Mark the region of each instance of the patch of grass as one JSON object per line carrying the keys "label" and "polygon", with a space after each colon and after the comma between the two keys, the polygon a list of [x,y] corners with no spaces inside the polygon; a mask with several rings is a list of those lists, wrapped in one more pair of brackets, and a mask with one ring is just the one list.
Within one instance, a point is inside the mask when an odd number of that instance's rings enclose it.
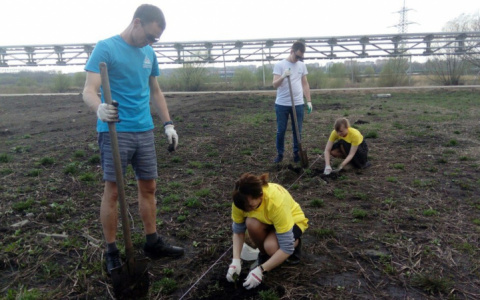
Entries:
{"label": "patch of grass", "polygon": [[241,150],[241,154],[243,155],[250,156],[252,155],[252,150],[248,149],[243,149],[245,150]]}
{"label": "patch of grass", "polygon": [[40,160],[40,164],[43,166],[50,166],[54,164],[55,160],[54,158],[50,157],[44,157]]}
{"label": "patch of grass", "polygon": [[177,282],[173,279],[167,277],[163,277],[159,282],[161,294],[168,295],[174,292],[177,288]]}
{"label": "patch of grass", "polygon": [[185,205],[188,207],[199,207],[201,204],[199,200],[197,200],[199,199],[195,197],[191,197],[189,198],[185,201]]}
{"label": "patch of grass", "polygon": [[362,219],[366,218],[368,214],[365,210],[356,208],[355,207],[352,211],[352,216],[356,219]]}
{"label": "patch of grass", "polygon": [[16,211],[21,212],[29,209],[33,206],[34,202],[34,200],[30,198],[22,202],[23,201],[17,202],[12,204],[12,209]]}
{"label": "patch of grass", "polygon": [[318,207],[324,207],[324,200],[320,199],[314,199],[312,200],[311,200],[310,204],[313,208],[314,207],[320,208]]}
{"label": "patch of grass", "polygon": [[454,139],[450,140],[445,146],[450,147],[456,146],[458,145],[458,141],[457,141]]}
{"label": "patch of grass", "polygon": [[6,169],[1,169],[0,171],[0,175],[8,175],[13,173],[14,172],[13,170],[9,168],[4,168]]}
{"label": "patch of grass", "polygon": [[299,184],[292,184],[290,188],[292,190],[297,190],[299,188]]}
{"label": "patch of grass", "polygon": [[320,229],[315,229],[313,230],[313,234],[316,238],[320,239],[324,239],[334,237],[336,236],[335,232],[333,229],[325,228],[318,228]]}
{"label": "patch of grass", "polygon": [[100,155],[96,154],[94,155],[93,155],[88,159],[88,163],[94,165],[99,164],[101,161]]}
{"label": "patch of grass", "polygon": [[473,222],[473,224],[478,225],[480,226],[480,219],[474,219]]}
{"label": "patch of grass", "polygon": [[74,153],[74,157],[77,158],[81,158],[85,157],[86,154],[84,150],[76,150]]}
{"label": "patch of grass", "polygon": [[41,174],[41,170],[39,169],[37,169],[33,168],[35,169],[31,169],[27,172],[27,176],[32,177],[37,177]]}
{"label": "patch of grass", "polygon": [[402,163],[395,163],[394,165],[393,163],[393,168],[395,169],[404,170],[404,164]]}
{"label": "patch of grass", "polygon": [[207,156],[210,157],[218,157],[219,155],[218,151],[211,151],[207,153]]}
{"label": "patch of grass", "polygon": [[184,222],[187,218],[187,216],[185,215],[180,215],[177,217],[177,221],[180,222]]}
{"label": "patch of grass", "polygon": [[78,173],[78,163],[74,162],[73,162],[66,165],[63,170],[64,174],[70,175],[74,175],[74,174]]}
{"label": "patch of grass", "polygon": [[438,213],[439,212],[434,209],[425,209],[427,210],[423,210],[423,215],[426,216],[434,216],[438,214]]}
{"label": "patch of grass", "polygon": [[378,133],[375,131],[369,131],[371,132],[367,132],[367,135],[366,133],[365,138],[378,138]]}
{"label": "patch of grass", "polygon": [[260,291],[259,293],[258,293],[261,300],[279,300],[280,298],[276,293],[274,290],[269,289],[269,290]]}
{"label": "patch of grass", "polygon": [[0,153],[0,163],[7,163],[11,161],[12,161],[12,157],[9,155],[5,153]]}
{"label": "patch of grass", "polygon": [[182,161],[181,158],[180,158],[176,156],[172,158],[171,161],[171,162],[176,163],[180,163]]}
{"label": "patch of grass", "polygon": [[345,199],[346,195],[345,191],[341,189],[335,188],[333,192],[334,193],[334,197],[338,199]]}
{"label": "patch of grass", "polygon": [[387,182],[395,183],[399,181],[398,180],[397,177],[394,177],[390,176],[386,178]]}
{"label": "patch of grass", "polygon": [[80,175],[79,176],[79,180],[83,182],[90,182],[95,181],[95,174],[90,172],[85,172],[87,173],[84,173]]}
{"label": "patch of grass", "polygon": [[432,274],[417,274],[412,277],[411,281],[412,285],[418,287],[422,289],[426,292],[432,295],[440,293],[447,294],[452,290],[453,284],[450,279],[445,278]]}
{"label": "patch of grass", "polygon": [[198,161],[190,161],[189,164],[190,167],[200,169],[203,167],[203,163],[202,163]]}
{"label": "patch of grass", "polygon": [[463,251],[470,255],[474,255],[477,250],[477,247],[467,242],[465,242],[461,244],[455,246],[456,249]]}
{"label": "patch of grass", "polygon": [[210,195],[210,189],[206,188],[202,189],[201,189],[195,192],[195,195],[199,197],[206,197]]}
{"label": "patch of grass", "polygon": [[169,204],[173,202],[174,203],[179,202],[180,198],[180,196],[176,194],[171,194],[171,195],[164,197],[162,201],[163,204]]}

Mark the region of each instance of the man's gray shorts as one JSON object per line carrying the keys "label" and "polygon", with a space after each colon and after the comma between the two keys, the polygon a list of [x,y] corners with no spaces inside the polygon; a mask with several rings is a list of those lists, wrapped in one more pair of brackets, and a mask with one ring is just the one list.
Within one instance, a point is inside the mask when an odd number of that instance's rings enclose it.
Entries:
{"label": "man's gray shorts", "polygon": [[[158,177],[157,168],[157,162],[153,130],[151,130],[144,132],[117,132],[119,148],[123,173],[125,176],[127,165],[131,164],[135,172],[136,179],[145,180],[154,179]],[[101,156],[101,165],[104,172],[103,180],[112,182],[116,182],[115,169],[114,165],[109,132],[102,132],[98,134],[98,140]]]}

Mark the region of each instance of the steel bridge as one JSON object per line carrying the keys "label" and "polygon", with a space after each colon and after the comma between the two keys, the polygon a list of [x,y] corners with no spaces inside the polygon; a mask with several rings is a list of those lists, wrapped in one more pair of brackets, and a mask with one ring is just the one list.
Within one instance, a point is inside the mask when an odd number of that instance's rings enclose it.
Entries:
{"label": "steel bridge", "polygon": [[[291,45],[298,40],[303,41],[306,45],[305,61],[344,59],[353,59],[403,57],[443,55],[447,53],[455,55],[463,55],[480,54],[480,32],[440,32],[432,33],[393,34],[352,36],[297,38],[242,40],[197,41],[189,42],[160,42],[152,45],[157,55],[159,64],[219,63],[224,64],[247,62],[268,62],[281,60],[289,53]],[[15,67],[50,66],[67,66],[84,65],[93,51],[95,44],[68,44],[61,45],[0,46],[0,68]]]}

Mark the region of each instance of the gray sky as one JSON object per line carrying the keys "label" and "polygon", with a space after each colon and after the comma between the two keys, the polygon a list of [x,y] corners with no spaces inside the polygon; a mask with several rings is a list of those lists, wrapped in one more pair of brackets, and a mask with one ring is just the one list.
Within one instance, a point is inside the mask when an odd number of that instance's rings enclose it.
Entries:
{"label": "gray sky", "polygon": [[[316,0],[179,0],[146,1],[130,0],[1,0],[2,15],[0,19],[0,46],[93,43],[119,33],[129,24],[138,5],[146,2],[159,6],[164,12],[167,22],[167,27],[160,41],[167,42],[254,39],[314,37],[397,33],[398,29],[393,26],[399,23],[400,16],[397,12],[403,7],[404,0],[338,0],[332,1]],[[405,0],[406,7],[411,9],[408,13],[408,21],[419,23],[409,25],[408,32],[441,32],[445,23],[463,13],[468,14],[480,12],[480,2],[469,0]]]}

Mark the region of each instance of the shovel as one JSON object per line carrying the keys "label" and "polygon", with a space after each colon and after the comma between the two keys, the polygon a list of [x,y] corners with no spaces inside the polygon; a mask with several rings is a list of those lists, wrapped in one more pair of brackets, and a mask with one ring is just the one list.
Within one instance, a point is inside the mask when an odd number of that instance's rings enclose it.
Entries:
{"label": "shovel", "polygon": [[[109,122],[108,124],[111,141],[112,153],[114,162],[117,188],[118,188],[118,199],[120,206],[121,217],[125,247],[126,261],[122,266],[112,270],[111,275],[115,296],[119,299],[135,299],[146,296],[149,288],[148,265],[148,259],[135,260],[134,253],[131,237],[129,219],[128,221],[123,175],[121,165],[116,128],[115,122]],[[112,100],[106,63],[102,62],[100,64],[101,80],[105,102],[112,105]]]}
{"label": "shovel", "polygon": [[308,164],[308,159],[306,151],[302,149],[302,144],[297,121],[297,117],[294,100],[291,83],[290,76],[287,76],[289,89],[292,105],[292,113],[294,121],[297,140],[298,141],[299,153],[302,167],[307,168],[309,163]]}

